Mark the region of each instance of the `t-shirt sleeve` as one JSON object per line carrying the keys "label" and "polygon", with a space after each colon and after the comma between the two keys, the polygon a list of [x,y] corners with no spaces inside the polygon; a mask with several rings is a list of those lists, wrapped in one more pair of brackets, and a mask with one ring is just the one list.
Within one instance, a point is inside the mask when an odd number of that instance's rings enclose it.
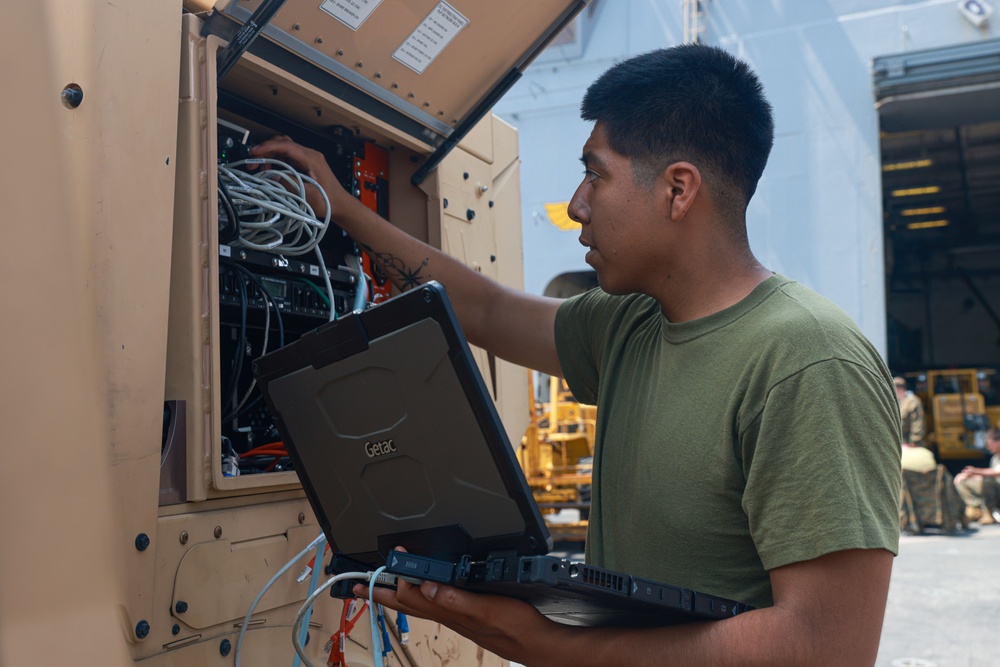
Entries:
{"label": "t-shirt sleeve", "polygon": [[604,310],[601,304],[606,303],[606,294],[597,289],[568,299],[557,310],[555,329],[556,346],[562,372],[576,400],[586,403],[596,404],[599,383],[601,352],[605,342],[606,327],[594,326],[595,321],[600,321],[598,313]]}
{"label": "t-shirt sleeve", "polygon": [[898,507],[901,478],[898,409],[885,378],[867,367],[853,362],[834,359],[813,364],[773,386],[760,413],[740,437],[746,486],[743,502],[755,543],[766,570],[811,559],[839,550],[882,548],[898,553]]}

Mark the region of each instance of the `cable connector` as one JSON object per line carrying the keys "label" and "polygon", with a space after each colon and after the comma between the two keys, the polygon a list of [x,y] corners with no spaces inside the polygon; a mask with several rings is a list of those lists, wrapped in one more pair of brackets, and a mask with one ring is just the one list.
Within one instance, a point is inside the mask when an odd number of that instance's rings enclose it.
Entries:
{"label": "cable connector", "polygon": [[[387,586],[395,586],[397,582],[397,577],[393,574],[385,572],[380,572],[374,579],[374,584],[381,584]],[[369,583],[372,579],[376,572],[369,572]]]}
{"label": "cable connector", "polygon": [[399,640],[401,645],[405,646],[408,644],[409,636],[408,618],[406,614],[402,612],[397,613],[396,623],[399,634]]}
{"label": "cable connector", "polygon": [[[297,583],[301,583],[312,574],[313,569],[315,565],[315,561],[316,557],[314,555],[308,562],[307,566],[303,570],[296,579]],[[327,543],[324,549],[324,556],[330,550],[329,543]]]}
{"label": "cable connector", "polygon": [[225,450],[222,457],[222,473],[224,477],[236,477],[240,475],[239,462],[239,458],[234,449],[229,439],[223,436],[223,446]]}

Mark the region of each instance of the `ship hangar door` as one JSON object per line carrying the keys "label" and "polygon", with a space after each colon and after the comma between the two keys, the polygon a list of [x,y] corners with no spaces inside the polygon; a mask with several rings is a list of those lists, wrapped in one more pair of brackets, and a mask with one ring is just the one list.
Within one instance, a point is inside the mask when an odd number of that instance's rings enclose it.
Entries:
{"label": "ship hangar door", "polygon": [[884,219],[888,340],[888,363],[896,373],[943,367],[1000,367],[1000,40],[991,40],[874,59],[874,82],[881,127],[882,184]]}

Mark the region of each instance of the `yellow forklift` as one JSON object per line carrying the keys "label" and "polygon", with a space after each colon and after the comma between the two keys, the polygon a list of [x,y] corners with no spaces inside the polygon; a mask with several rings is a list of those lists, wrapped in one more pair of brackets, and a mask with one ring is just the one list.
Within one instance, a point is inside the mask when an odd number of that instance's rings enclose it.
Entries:
{"label": "yellow forklift", "polygon": [[984,368],[964,368],[921,371],[907,375],[913,384],[917,396],[921,399],[925,412],[928,445],[935,453],[938,459],[945,463],[983,459],[987,454],[985,448],[985,435],[988,428],[1000,426],[1000,386],[996,370]]}
{"label": "yellow forklift", "polygon": [[578,403],[568,389],[564,380],[550,376],[548,383],[549,401],[536,402],[533,372],[529,372],[529,405],[530,421],[518,452],[518,457],[534,497],[546,521],[550,533],[556,541],[585,541],[589,514],[596,417],[596,406]]}

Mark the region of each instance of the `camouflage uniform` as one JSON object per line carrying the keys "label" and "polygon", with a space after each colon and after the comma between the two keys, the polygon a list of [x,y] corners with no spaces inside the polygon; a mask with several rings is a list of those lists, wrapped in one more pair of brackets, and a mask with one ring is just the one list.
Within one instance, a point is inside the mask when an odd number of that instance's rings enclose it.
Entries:
{"label": "camouflage uniform", "polygon": [[903,441],[914,445],[923,446],[925,429],[924,420],[924,413],[921,401],[913,392],[907,392],[903,399],[899,403]]}
{"label": "camouflage uniform", "polygon": [[[980,508],[985,514],[1000,506],[1000,478],[989,478],[976,475],[956,483],[956,489],[968,507]],[[991,458],[989,467],[1000,471],[1000,455],[995,455]]]}

